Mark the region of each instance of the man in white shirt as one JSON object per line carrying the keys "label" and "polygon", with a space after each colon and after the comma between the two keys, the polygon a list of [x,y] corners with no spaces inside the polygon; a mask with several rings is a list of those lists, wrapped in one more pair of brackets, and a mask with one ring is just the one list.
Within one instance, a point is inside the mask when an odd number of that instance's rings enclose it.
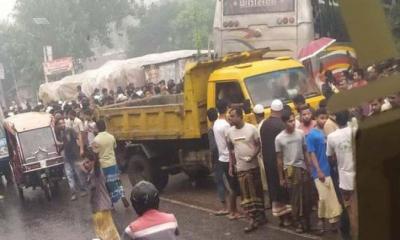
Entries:
{"label": "man in white shirt", "polygon": [[[84,150],[85,148],[83,139],[85,128],[84,130],[84,125],[81,119],[78,118],[75,110],[70,110],[68,113],[68,119],[65,120],[65,127],[68,128],[73,129],[76,134],[77,137],[77,141],[79,148],[80,159],[77,159],[76,165],[81,165],[82,163],[82,159],[84,156]],[[84,175],[78,166],[77,167],[77,176],[80,182],[85,182],[85,177]],[[87,187],[83,185],[82,187],[82,191],[81,195],[82,197],[87,195]]]}
{"label": "man in white shirt", "polygon": [[230,170],[230,174],[236,171],[240,186],[241,200],[241,205],[250,220],[250,225],[243,230],[247,233],[256,230],[259,226],[267,222],[264,210],[264,194],[263,192],[258,160],[258,156],[261,149],[260,144],[260,138],[256,127],[243,121],[243,110],[238,107],[230,109],[230,118],[233,126],[229,129],[227,137],[228,141],[228,147],[230,151],[230,157],[231,161]]}
{"label": "man in white shirt", "polygon": [[277,165],[280,185],[289,191],[291,207],[291,212],[293,220],[293,224],[296,228],[296,232],[302,233],[310,230],[310,216],[312,208],[311,205],[311,190],[309,170],[310,169],[305,139],[303,131],[295,127],[295,118],[293,113],[289,110],[284,110],[282,114],[282,120],[285,125],[285,129],[275,137],[275,145],[277,157]]}
{"label": "man in white shirt", "polygon": [[[218,119],[214,123],[213,129],[214,133],[215,140],[217,145],[219,156],[216,168],[216,175],[217,189],[223,208],[222,210],[216,213],[216,215],[226,215],[228,212],[226,207],[229,207],[229,218],[232,219],[236,219],[240,217],[237,211],[236,202],[236,198],[239,193],[238,184],[236,177],[231,177],[229,174],[229,152],[227,142],[227,135],[230,125],[226,119],[226,116],[228,108],[228,103],[223,100],[219,100],[216,107],[218,111],[219,115]],[[228,189],[229,193],[229,206],[225,203],[225,189]],[[228,182],[228,186],[225,185],[225,182]]]}
{"label": "man in white shirt", "polygon": [[355,173],[353,153],[352,142],[352,129],[348,126],[348,122],[350,119],[350,115],[348,111],[336,113],[336,121],[340,128],[328,135],[327,142],[327,155],[332,161],[337,161],[339,177],[339,186],[342,199],[349,216],[352,232],[355,232],[356,221],[356,217],[355,188]]}

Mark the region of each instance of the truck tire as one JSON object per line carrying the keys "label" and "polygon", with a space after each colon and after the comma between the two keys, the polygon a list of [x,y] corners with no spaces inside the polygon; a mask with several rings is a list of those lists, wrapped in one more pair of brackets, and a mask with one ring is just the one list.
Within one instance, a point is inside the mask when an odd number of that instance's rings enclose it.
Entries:
{"label": "truck tire", "polygon": [[127,172],[130,182],[133,186],[142,180],[145,180],[153,183],[159,191],[162,191],[166,186],[168,182],[168,173],[163,172],[156,164],[151,164],[151,160],[146,158],[143,154],[136,154],[131,156],[128,162],[127,167]]}
{"label": "truck tire", "polygon": [[114,153],[116,154],[116,158],[118,167],[119,168],[121,172],[125,173],[126,172],[128,167],[127,164],[128,163],[126,159],[126,153],[122,151],[118,151],[118,150]]}
{"label": "truck tire", "polygon": [[159,170],[154,174],[153,175],[153,179],[152,181],[153,183],[160,192],[167,186],[169,179],[169,174],[164,171]]}

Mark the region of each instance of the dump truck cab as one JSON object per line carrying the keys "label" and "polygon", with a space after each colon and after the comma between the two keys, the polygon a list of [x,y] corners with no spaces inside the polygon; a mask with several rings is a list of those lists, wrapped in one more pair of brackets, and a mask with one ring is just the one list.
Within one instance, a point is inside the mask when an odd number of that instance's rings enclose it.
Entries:
{"label": "dump truck cab", "polygon": [[[290,57],[278,57],[270,59],[264,59],[252,62],[234,65],[218,69],[211,73],[208,82],[208,93],[207,104],[208,108],[215,107],[218,100],[223,99],[232,104],[236,104],[243,105],[245,111],[248,115],[251,111],[251,108],[257,104],[264,105],[266,116],[270,113],[269,106],[274,99],[280,99],[285,103],[293,107],[291,100],[295,95],[302,94],[311,106],[316,107],[321,99],[320,92],[315,82],[308,75],[303,65]],[[254,118],[247,115],[246,120],[253,122]]]}

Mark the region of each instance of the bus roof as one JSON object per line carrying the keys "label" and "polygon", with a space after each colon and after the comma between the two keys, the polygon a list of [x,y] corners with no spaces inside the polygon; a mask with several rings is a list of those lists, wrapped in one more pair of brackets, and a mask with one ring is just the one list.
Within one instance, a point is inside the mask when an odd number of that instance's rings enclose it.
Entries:
{"label": "bus roof", "polygon": [[270,72],[274,72],[291,68],[295,68],[304,67],[301,63],[295,60],[290,57],[279,57],[279,58],[264,60],[256,61],[248,63],[240,64],[222,68],[217,70],[212,73],[210,77],[210,81],[229,80],[240,80],[244,79],[248,77]]}
{"label": "bus roof", "polygon": [[22,113],[5,119],[4,124],[6,129],[11,130],[14,132],[22,132],[40,128],[47,127],[51,125],[52,117],[52,115],[47,113],[31,112],[27,113]]}

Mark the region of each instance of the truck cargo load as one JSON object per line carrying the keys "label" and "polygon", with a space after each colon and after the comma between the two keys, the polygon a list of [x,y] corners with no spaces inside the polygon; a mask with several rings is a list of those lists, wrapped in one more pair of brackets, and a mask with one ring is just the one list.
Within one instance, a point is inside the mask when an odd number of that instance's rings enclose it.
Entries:
{"label": "truck cargo load", "polygon": [[[76,87],[80,85],[83,91],[87,96],[91,95],[96,88],[99,89],[106,88],[110,90],[114,90],[118,87],[126,87],[129,83],[133,83],[137,87],[142,87],[148,82],[158,83],[161,79],[167,81],[171,79],[178,83],[183,77],[184,68],[186,63],[194,60],[197,56],[198,50],[180,50],[161,53],[151,54],[140,57],[123,60],[119,60],[109,61],[98,69],[86,71],[80,74],[68,76],[59,81],[42,84],[39,89],[39,98],[45,103],[62,100],[62,101],[73,100],[76,96]],[[206,54],[208,51],[201,51],[201,54]]]}

